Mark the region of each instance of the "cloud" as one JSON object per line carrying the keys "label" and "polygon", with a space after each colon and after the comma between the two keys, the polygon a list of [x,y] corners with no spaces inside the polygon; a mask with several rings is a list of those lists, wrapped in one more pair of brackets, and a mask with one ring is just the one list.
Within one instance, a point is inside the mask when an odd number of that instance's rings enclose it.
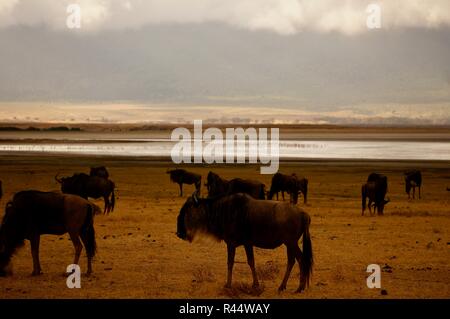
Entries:
{"label": "cloud", "polygon": [[379,4],[381,8],[382,27],[386,29],[415,27],[422,28],[435,28],[443,26],[450,26],[450,1],[446,0],[425,1],[421,0],[344,0],[338,1],[330,0],[188,0],[40,0],[0,0],[0,27],[20,25],[46,25],[57,30],[66,29],[67,5],[74,3],[79,4],[82,10],[82,32],[113,30],[132,29],[154,24],[180,24],[213,22],[226,24],[239,28],[251,30],[268,30],[284,35],[294,34],[306,30],[322,32],[338,32],[349,35],[366,32],[367,6],[372,3]]}

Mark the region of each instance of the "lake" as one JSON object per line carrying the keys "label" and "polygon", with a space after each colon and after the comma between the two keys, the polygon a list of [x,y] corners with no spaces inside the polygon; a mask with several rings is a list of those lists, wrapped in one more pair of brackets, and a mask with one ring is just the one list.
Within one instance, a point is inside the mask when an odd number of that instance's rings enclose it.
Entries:
{"label": "lake", "polygon": [[[450,160],[450,141],[418,140],[411,141],[390,139],[386,140],[378,139],[371,140],[325,139],[291,139],[279,141],[279,147],[280,157],[288,159],[366,159],[389,160]],[[175,143],[166,138],[131,138],[113,139],[100,137],[93,140],[76,139],[72,140],[53,140],[49,139],[41,140],[0,140],[0,153],[4,154],[13,153],[58,154],[91,155],[140,157],[138,156],[155,157],[168,157]]]}

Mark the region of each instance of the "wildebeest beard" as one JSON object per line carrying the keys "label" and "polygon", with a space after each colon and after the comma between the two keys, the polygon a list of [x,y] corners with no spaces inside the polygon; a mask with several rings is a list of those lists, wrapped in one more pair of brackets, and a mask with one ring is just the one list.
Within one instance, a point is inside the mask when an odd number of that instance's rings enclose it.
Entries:
{"label": "wildebeest beard", "polygon": [[[187,200],[180,211],[177,222],[177,235],[182,239],[192,241],[197,233],[204,233],[212,236],[219,241],[225,238],[226,233],[239,241],[244,240],[243,236],[248,233],[248,222],[247,217],[246,202],[244,197],[240,197],[240,202],[228,200],[228,195],[222,195],[212,198],[194,199],[193,197]],[[186,225],[186,219],[188,219],[188,225]]]}
{"label": "wildebeest beard", "polygon": [[207,232],[205,220],[206,216],[205,207],[205,200],[201,199],[196,199],[194,200],[192,196],[185,203],[180,211],[177,221],[177,236],[182,239],[192,242],[195,236],[199,232]]}

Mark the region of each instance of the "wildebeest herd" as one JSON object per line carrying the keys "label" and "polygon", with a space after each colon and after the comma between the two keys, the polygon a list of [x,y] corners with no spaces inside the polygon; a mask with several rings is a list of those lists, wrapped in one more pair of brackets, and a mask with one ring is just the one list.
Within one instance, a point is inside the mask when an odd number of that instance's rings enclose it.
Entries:
{"label": "wildebeest herd", "polygon": [[109,174],[105,167],[95,167],[91,168],[90,175],[83,173],[77,173],[70,177],[58,178],[58,173],[55,177],[56,181],[61,184],[61,192],[68,194],[72,194],[80,196],[86,199],[89,197],[94,199],[103,198],[105,204],[104,209],[104,213],[109,213],[114,210],[115,202],[115,194],[114,192],[115,186],[114,182],[109,179]]}
{"label": "wildebeest herd", "polygon": [[[244,246],[248,264],[252,272],[254,288],[259,285],[255,265],[253,248],[274,249],[285,244],[287,251],[287,268],[279,290],[284,290],[295,262],[299,263],[300,275],[297,293],[308,287],[313,267],[313,251],[309,229],[311,220],[307,212],[297,206],[298,196],[302,194],[306,205],[308,192],[308,179],[292,174],[277,173],[273,176],[269,192],[264,184],[258,181],[238,178],[227,180],[210,171],[207,176],[205,185],[209,194],[204,198],[200,197],[202,176],[182,169],[167,170],[171,181],[179,185],[180,196],[183,196],[183,184],[196,186],[193,195],[189,196],[181,208],[177,220],[177,237],[191,242],[198,233],[207,233],[226,243],[228,256],[228,272],[226,286],[231,287],[235,251],[237,247]],[[61,184],[61,193],[29,190],[16,193],[6,206],[0,230],[0,276],[10,273],[8,266],[14,253],[23,243],[25,239],[30,240],[33,260],[33,275],[39,275],[41,271],[39,260],[39,240],[41,234],[50,234],[59,235],[68,233],[75,249],[74,263],[78,264],[83,245],[88,257],[87,274],[92,273],[92,260],[96,251],[94,216],[98,209],[88,198],[103,198],[105,204],[103,214],[113,212],[115,204],[115,185],[105,167],[91,168],[90,174],[77,173],[69,177],[61,177],[57,174],[54,179]],[[390,200],[386,198],[388,190],[388,177],[382,174],[371,173],[361,188],[362,216],[367,206],[371,214],[376,211],[379,215],[383,215],[385,206]],[[421,198],[422,174],[417,170],[404,172],[405,190],[409,197],[415,198],[415,191],[418,187],[418,197]],[[289,203],[284,201],[284,192],[290,195]],[[0,180],[0,199],[3,194]],[[283,202],[278,201],[281,191]],[[298,246],[302,238],[302,249]],[[272,200],[276,194],[277,201]]]}
{"label": "wildebeest herd", "polygon": [[52,192],[43,192],[35,190],[29,190],[16,193],[6,206],[0,229],[0,276],[8,274],[8,266],[15,251],[22,246],[25,239],[30,240],[33,262],[33,275],[39,275],[41,271],[39,259],[39,248],[40,236],[44,234],[60,235],[68,233],[75,249],[74,264],[78,264],[83,245],[86,251],[88,259],[87,274],[92,273],[92,259],[95,255],[96,245],[94,223],[94,214],[99,210],[96,205],[88,201],[88,197],[95,198],[103,197],[105,201],[104,213],[110,213],[114,208],[115,197],[114,192],[114,183],[109,179],[109,175],[105,167],[91,168],[91,174],[78,173],[70,177],[56,179],[61,185],[62,193]]}

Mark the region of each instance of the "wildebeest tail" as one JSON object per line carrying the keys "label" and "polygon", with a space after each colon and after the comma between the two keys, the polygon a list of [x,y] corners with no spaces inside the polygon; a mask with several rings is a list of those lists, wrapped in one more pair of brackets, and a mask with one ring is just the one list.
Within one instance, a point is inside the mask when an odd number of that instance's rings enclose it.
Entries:
{"label": "wildebeest tail", "polygon": [[94,209],[91,205],[87,205],[87,212],[85,221],[83,227],[82,231],[85,236],[86,239],[85,244],[85,248],[88,256],[90,257],[94,257],[96,252],[97,247],[96,242],[95,236],[94,221]]}
{"label": "wildebeest tail", "polygon": [[362,212],[364,212],[366,208],[366,196],[367,198],[366,189],[366,185],[363,185],[361,189],[362,205]]}
{"label": "wildebeest tail", "polygon": [[[382,177],[379,182],[381,186],[381,190],[384,194],[385,195],[388,191],[388,183],[387,178],[386,176],[382,176]],[[384,197],[383,198],[384,200]]]}
{"label": "wildebeest tail", "polygon": [[306,205],[307,201],[308,187],[308,179],[305,179],[304,186],[304,191],[303,189],[304,195],[304,202]]}
{"label": "wildebeest tail", "polygon": [[303,249],[301,261],[301,275],[303,276],[306,286],[309,286],[310,279],[313,271],[313,266],[314,262],[313,257],[312,244],[310,235],[309,231],[310,223],[310,218],[307,214],[306,216],[304,229],[303,236]]}
{"label": "wildebeest tail", "polygon": [[113,183],[111,198],[111,202],[110,211],[112,212],[114,210],[115,204],[115,186]]}

